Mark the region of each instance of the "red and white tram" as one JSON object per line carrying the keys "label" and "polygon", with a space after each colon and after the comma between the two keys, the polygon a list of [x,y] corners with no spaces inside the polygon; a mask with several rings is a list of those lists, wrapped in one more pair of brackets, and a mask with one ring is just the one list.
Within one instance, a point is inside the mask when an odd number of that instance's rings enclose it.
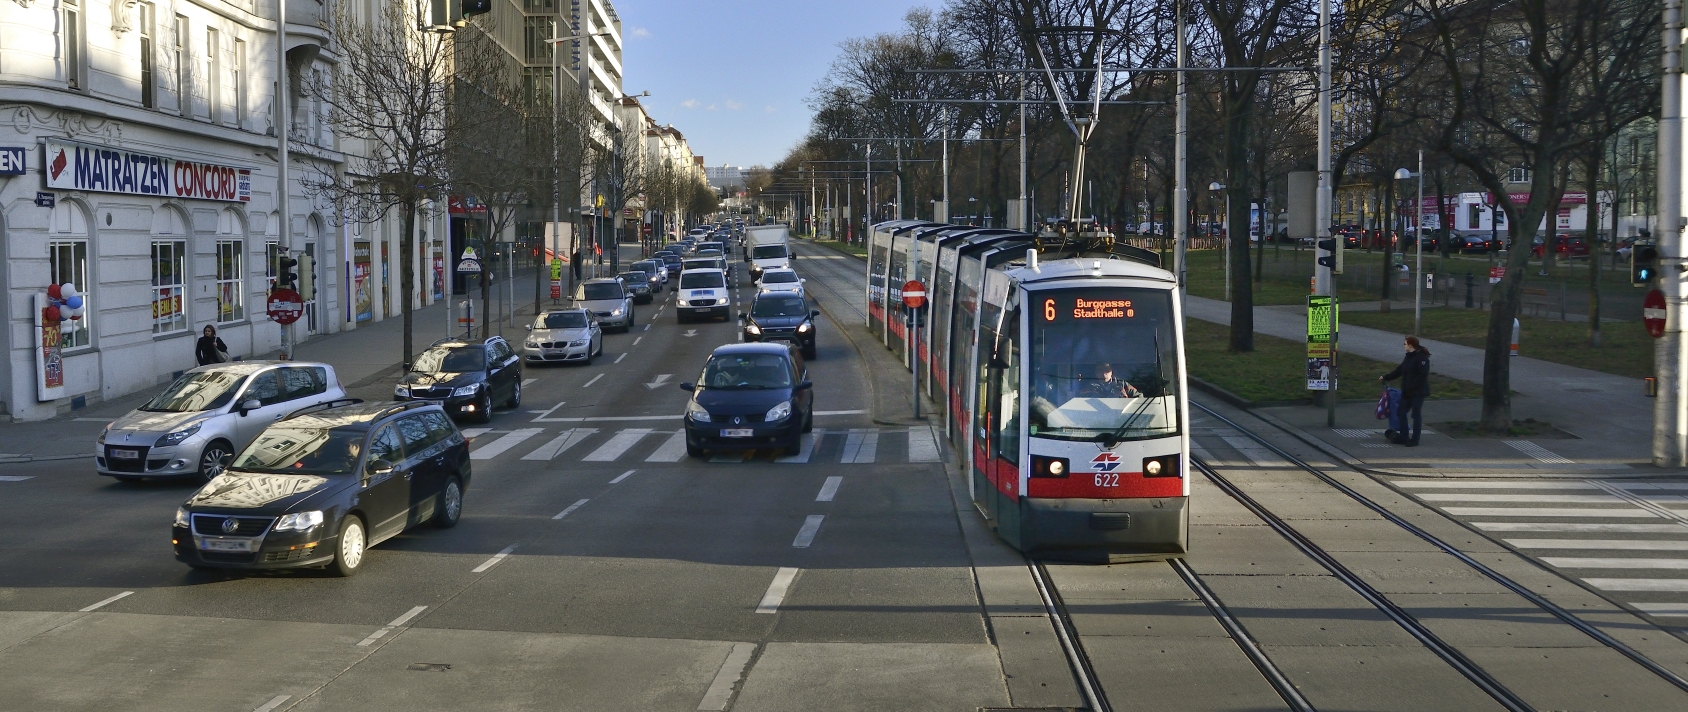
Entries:
{"label": "red and white tram", "polygon": [[898,221],[876,225],[869,248],[869,327],[899,354],[907,353],[899,286],[913,277],[927,283],[931,309],[913,353],[942,412],[948,440],[965,459],[972,500],[1005,541],[1027,553],[1070,560],[1119,561],[1183,555],[1188,545],[1188,419],[1181,308],[1174,275],[1160,268],[1154,253],[1085,239],[1040,248],[1034,235],[1013,231]]}

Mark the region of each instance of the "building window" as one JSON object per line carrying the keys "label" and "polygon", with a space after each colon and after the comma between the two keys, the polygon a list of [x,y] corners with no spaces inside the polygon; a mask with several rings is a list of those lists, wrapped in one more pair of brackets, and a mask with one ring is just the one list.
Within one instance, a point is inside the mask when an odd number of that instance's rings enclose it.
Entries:
{"label": "building window", "polygon": [[156,90],[154,74],[155,51],[153,40],[155,29],[155,6],[151,3],[140,3],[138,7],[139,33],[140,45],[139,56],[141,87],[141,105],[146,108],[156,108]]}
{"label": "building window", "polygon": [[62,55],[65,63],[65,74],[68,86],[74,89],[84,89],[84,82],[82,64],[85,53],[85,38],[82,31],[79,0],[63,0],[63,36],[64,46]]}
{"label": "building window", "polygon": [[545,41],[553,37],[554,18],[543,17],[524,17],[524,40],[525,58],[528,63],[539,64],[549,64],[552,60],[551,54],[553,45]]}
{"label": "building window", "polygon": [[189,47],[189,20],[184,16],[179,15],[175,17],[174,31],[175,65],[177,72],[177,84],[176,89],[179,111],[184,117],[192,115],[191,87],[192,71]]}
{"label": "building window", "polygon": [[159,334],[187,330],[187,323],[184,306],[186,247],[186,241],[152,241],[153,333]]}
{"label": "building window", "polygon": [[61,330],[61,348],[66,350],[90,345],[91,322],[95,311],[91,303],[92,297],[87,276],[87,258],[88,242],[84,240],[49,241],[49,267],[52,284],[72,283],[83,296],[85,313],[82,319],[65,323],[73,326]]}
{"label": "building window", "polygon": [[242,242],[238,240],[219,240],[216,245],[217,249],[217,292],[218,314],[217,321],[221,323],[238,321],[244,318],[244,297],[242,263]]}
{"label": "building window", "polygon": [[206,92],[209,120],[214,123],[220,123],[222,116],[221,96],[222,92],[219,31],[208,27],[206,39],[206,71],[207,83]]}
{"label": "building window", "polygon": [[1516,167],[1509,170],[1507,176],[1508,182],[1515,183],[1528,183],[1531,179],[1531,174],[1528,168],[1524,167]]}
{"label": "building window", "polygon": [[246,121],[248,109],[247,80],[247,43],[243,40],[237,38],[234,42],[234,50],[233,67],[231,77],[235,92],[235,112],[234,121],[237,126],[243,127]]}

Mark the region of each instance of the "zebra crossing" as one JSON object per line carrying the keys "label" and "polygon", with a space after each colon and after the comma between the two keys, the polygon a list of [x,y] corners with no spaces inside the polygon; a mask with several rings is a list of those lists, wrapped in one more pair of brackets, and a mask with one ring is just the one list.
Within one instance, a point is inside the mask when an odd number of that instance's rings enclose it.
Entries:
{"label": "zebra crossing", "polygon": [[1421,501],[1482,531],[1495,534],[1506,544],[1644,614],[1679,624],[1688,619],[1688,542],[1688,482],[1657,482],[1594,480],[1449,480],[1392,480],[1391,484]]}
{"label": "zebra crossing", "polygon": [[[461,431],[471,443],[470,460],[575,461],[594,464],[633,460],[649,463],[678,463],[687,460],[684,430],[637,427],[606,429],[590,427],[564,427],[556,430],[534,427],[510,429],[468,428]],[[821,427],[802,436],[800,450],[793,454],[765,450],[714,452],[708,463],[736,463],[766,461],[781,464],[860,464],[935,463],[943,461],[941,439],[928,427],[909,428],[862,428],[829,430]]]}

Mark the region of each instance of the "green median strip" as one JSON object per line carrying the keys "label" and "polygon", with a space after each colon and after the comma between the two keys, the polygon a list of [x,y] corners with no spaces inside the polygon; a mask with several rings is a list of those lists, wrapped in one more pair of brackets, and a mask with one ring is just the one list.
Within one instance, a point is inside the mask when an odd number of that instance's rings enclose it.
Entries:
{"label": "green median strip", "polygon": [[[1229,326],[1191,319],[1185,322],[1186,360],[1190,375],[1256,404],[1304,402],[1312,396],[1306,389],[1306,343],[1258,334],[1254,336],[1255,351],[1247,353],[1229,352]],[[1377,378],[1387,373],[1397,365],[1349,354],[1340,354],[1339,398],[1356,400],[1376,399],[1382,390]],[[1432,399],[1478,398],[1481,394],[1481,385],[1438,375],[1431,375]],[[1347,313],[1342,318],[1345,323],[1352,323]]]}

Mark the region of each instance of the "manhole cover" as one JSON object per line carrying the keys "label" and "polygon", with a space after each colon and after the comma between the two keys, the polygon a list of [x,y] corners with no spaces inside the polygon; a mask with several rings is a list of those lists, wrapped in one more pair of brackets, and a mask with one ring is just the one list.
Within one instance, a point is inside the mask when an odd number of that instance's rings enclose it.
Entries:
{"label": "manhole cover", "polygon": [[414,663],[407,666],[407,670],[413,671],[444,672],[450,670],[451,665],[442,663]]}

